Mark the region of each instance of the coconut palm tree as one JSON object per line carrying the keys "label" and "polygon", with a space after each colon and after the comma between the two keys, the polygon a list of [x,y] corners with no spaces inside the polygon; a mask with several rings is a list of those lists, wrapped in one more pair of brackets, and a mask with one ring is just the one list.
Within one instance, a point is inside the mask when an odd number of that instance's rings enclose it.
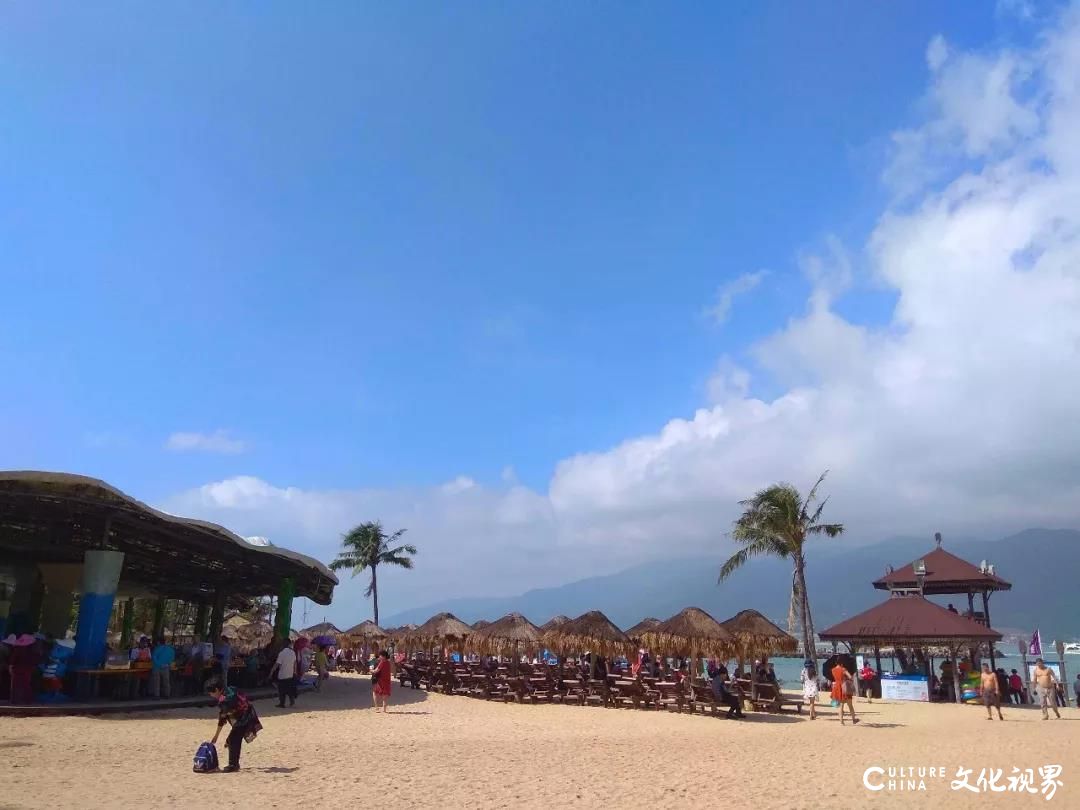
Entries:
{"label": "coconut palm tree", "polygon": [[329,566],[334,571],[349,569],[353,576],[365,571],[370,571],[370,583],[364,594],[373,598],[374,623],[379,624],[377,569],[379,565],[395,565],[410,570],[413,566],[412,556],[417,553],[416,547],[410,544],[394,545],[407,530],[401,529],[387,536],[379,521],[360,524],[342,536],[342,550]]}
{"label": "coconut palm tree", "polygon": [[772,556],[789,560],[793,563],[792,592],[789,613],[789,622],[796,619],[801,626],[805,655],[816,662],[816,649],[814,628],[805,578],[805,544],[810,537],[823,534],[834,538],[843,532],[843,524],[819,522],[828,498],[815,505],[819,488],[827,476],[827,471],[821,475],[804,500],[797,489],[788,483],[776,484],[758,492],[752,498],[739,502],[745,511],[734,523],[730,536],[742,547],[725,562],[720,571],[719,582],[723,581],[755,556]]}

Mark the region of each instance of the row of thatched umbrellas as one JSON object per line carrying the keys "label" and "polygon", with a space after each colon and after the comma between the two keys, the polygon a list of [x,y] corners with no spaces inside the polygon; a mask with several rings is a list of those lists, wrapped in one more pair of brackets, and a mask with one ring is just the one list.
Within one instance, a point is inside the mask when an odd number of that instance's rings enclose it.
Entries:
{"label": "row of thatched umbrellas", "polygon": [[795,652],[796,640],[757,611],[745,610],[721,623],[699,608],[689,607],[665,621],[649,617],[623,632],[600,611],[590,611],[574,619],[559,615],[539,627],[519,613],[511,613],[494,622],[482,621],[470,626],[450,613],[437,614],[423,624],[384,630],[369,620],[339,634],[362,644],[388,642],[407,648],[424,649],[443,647],[486,655],[516,654],[547,649],[559,655],[574,655],[588,650],[602,656],[631,655],[641,646],[658,655],[749,659],[780,653]]}

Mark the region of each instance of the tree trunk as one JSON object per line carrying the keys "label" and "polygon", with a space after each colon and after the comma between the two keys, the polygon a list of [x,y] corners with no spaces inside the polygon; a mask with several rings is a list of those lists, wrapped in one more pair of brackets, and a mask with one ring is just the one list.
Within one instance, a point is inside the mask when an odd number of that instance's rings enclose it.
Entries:
{"label": "tree trunk", "polygon": [[371,578],[373,602],[374,624],[379,625],[378,595],[377,582],[377,566],[371,566]]}
{"label": "tree trunk", "polygon": [[814,628],[805,577],[805,560],[801,554],[796,560],[797,574],[802,603],[804,648],[806,653],[806,658],[813,661],[815,670],[817,672],[817,658]]}

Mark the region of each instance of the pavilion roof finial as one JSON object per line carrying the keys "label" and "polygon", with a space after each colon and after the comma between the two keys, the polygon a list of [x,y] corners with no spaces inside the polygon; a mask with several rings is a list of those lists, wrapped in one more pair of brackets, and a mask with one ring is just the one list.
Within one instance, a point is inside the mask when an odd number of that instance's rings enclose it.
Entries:
{"label": "pavilion roof finial", "polygon": [[935,532],[935,539],[936,547],[939,548],[942,546],[942,536],[940,532]]}

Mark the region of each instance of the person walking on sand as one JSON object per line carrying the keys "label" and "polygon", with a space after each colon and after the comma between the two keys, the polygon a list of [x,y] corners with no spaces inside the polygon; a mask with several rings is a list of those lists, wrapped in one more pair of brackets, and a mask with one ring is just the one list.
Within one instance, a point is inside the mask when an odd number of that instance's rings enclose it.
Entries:
{"label": "person walking on sand", "polygon": [[271,681],[276,677],[276,681],[279,699],[277,706],[285,709],[285,698],[289,698],[289,705],[293,706],[297,697],[296,678],[297,661],[295,651],[287,643],[280,651],[270,673]]}
{"label": "person walking on sand", "polygon": [[1049,719],[1048,708],[1052,709],[1057,719],[1061,718],[1057,705],[1057,680],[1053,670],[1047,667],[1043,659],[1038,657],[1033,673],[1036,689],[1039,696],[1043,719]]}
{"label": "person walking on sand", "polygon": [[217,728],[211,742],[215,746],[222,729],[228,722],[232,727],[226,739],[226,746],[228,750],[228,764],[222,771],[226,773],[238,771],[242,744],[253,741],[262,727],[254,707],[243,693],[232,687],[223,686],[219,677],[211,677],[206,684],[207,694],[216,701],[219,712]]}
{"label": "person walking on sand", "polygon": [[1001,711],[1001,698],[997,674],[991,670],[989,663],[983,663],[980,678],[982,701],[987,710],[987,719],[992,721],[992,709],[996,707],[999,720],[1004,720]]}
{"label": "person walking on sand", "polygon": [[871,667],[868,661],[865,661],[863,666],[859,673],[859,678],[862,689],[863,696],[871,703],[873,698],[873,682],[876,675],[875,671]]}
{"label": "person walking on sand", "polygon": [[382,649],[372,675],[373,697],[376,714],[381,704],[384,714],[388,712],[388,702],[391,691],[391,665],[388,651]]}
{"label": "person walking on sand", "polygon": [[845,704],[850,712],[853,726],[858,724],[859,720],[856,715],[853,704],[853,700],[855,692],[855,683],[852,674],[838,661],[831,671],[833,677],[832,698],[839,703],[840,720],[841,724],[845,724],[844,715]]}
{"label": "person walking on sand", "polygon": [[809,706],[810,718],[812,720],[816,719],[816,702],[819,692],[818,676],[813,661],[808,659],[804,663],[804,667],[800,674],[800,678],[803,689],[804,702]]}
{"label": "person walking on sand", "polygon": [[1016,669],[1012,669],[1008,679],[1010,690],[1010,697],[1013,703],[1020,705],[1024,703],[1024,690],[1023,681],[1018,673]]}

